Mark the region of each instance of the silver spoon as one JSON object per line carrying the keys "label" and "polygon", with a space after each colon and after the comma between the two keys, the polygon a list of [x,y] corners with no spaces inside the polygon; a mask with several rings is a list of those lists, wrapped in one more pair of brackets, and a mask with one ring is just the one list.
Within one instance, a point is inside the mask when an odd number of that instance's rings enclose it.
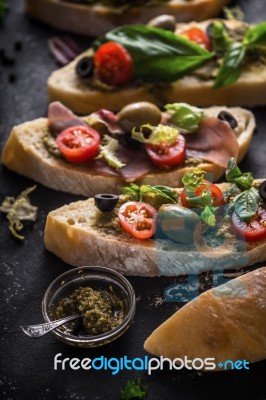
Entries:
{"label": "silver spoon", "polygon": [[77,314],[70,316],[57,320],[54,321],[41,324],[32,325],[26,326],[21,326],[21,328],[26,335],[30,337],[37,338],[42,336],[60,326],[66,323],[79,318],[82,318],[82,316],[78,314]]}

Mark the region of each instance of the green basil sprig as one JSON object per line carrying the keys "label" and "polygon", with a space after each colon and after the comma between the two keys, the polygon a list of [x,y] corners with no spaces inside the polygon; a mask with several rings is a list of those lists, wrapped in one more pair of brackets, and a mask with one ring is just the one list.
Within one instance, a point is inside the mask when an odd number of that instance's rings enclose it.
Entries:
{"label": "green basil sprig", "polygon": [[266,22],[263,22],[255,26],[251,26],[247,31],[243,41],[245,45],[250,46],[265,46],[266,44]]}
{"label": "green basil sprig", "polygon": [[224,53],[232,42],[232,39],[228,33],[227,30],[226,26],[220,21],[214,21],[211,25],[210,37],[213,51],[217,54],[218,53]]}
{"label": "green basil sprig", "polygon": [[214,87],[218,88],[230,85],[238,80],[240,76],[242,71],[242,67],[246,53],[246,46],[242,43],[234,42],[229,45],[228,50],[227,50],[222,64],[220,68],[217,76],[215,80]]}
{"label": "green basil sprig", "polygon": [[134,79],[144,80],[146,82],[152,82],[169,83],[181,78],[199,67],[209,60],[214,57],[214,54],[187,39],[172,32],[163,29],[142,25],[136,25],[134,26],[124,26],[111,31],[105,35],[95,40],[91,47],[95,50],[104,43],[109,42],[115,42],[120,44],[128,50],[134,62]]}
{"label": "green basil sprig", "polygon": [[237,196],[235,197],[234,201],[235,211],[241,220],[247,221],[251,219],[256,213],[258,209],[260,200],[260,196],[258,190],[253,187],[247,190],[246,190]]}
{"label": "green basil sprig", "polygon": [[251,172],[243,173],[241,171],[237,165],[236,161],[234,158],[230,158],[230,159],[227,166],[226,173],[226,178],[228,182],[230,182],[234,183],[242,190],[246,190],[251,188],[254,179]]}
{"label": "green basil sprig", "polygon": [[162,197],[163,198],[167,199],[168,201],[172,203],[176,203],[176,196],[171,188],[167,186],[159,185],[152,186],[150,185],[143,185],[139,186],[131,182],[130,186],[124,187],[121,189],[121,193],[125,195],[133,196],[142,201],[144,195],[146,194],[153,193]]}
{"label": "green basil sprig", "polygon": [[214,86],[217,88],[223,87],[232,84],[237,81],[241,74],[242,69],[246,56],[248,52],[262,46],[266,46],[266,22],[263,22],[255,26],[250,26],[246,32],[242,42],[234,42],[230,44],[226,52],[221,66],[216,77]]}

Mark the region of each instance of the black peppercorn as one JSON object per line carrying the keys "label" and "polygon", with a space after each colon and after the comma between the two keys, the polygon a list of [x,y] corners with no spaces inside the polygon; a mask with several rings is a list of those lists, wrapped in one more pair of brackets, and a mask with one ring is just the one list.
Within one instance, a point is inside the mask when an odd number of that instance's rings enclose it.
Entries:
{"label": "black peppercorn", "polygon": [[98,194],[94,196],[95,204],[98,209],[103,212],[110,212],[114,209],[118,202],[119,198],[119,196],[118,195],[110,194]]}
{"label": "black peppercorn", "polygon": [[232,114],[226,111],[221,111],[218,116],[217,118],[228,123],[232,127],[230,128],[234,129],[238,126],[238,122],[237,121]]}

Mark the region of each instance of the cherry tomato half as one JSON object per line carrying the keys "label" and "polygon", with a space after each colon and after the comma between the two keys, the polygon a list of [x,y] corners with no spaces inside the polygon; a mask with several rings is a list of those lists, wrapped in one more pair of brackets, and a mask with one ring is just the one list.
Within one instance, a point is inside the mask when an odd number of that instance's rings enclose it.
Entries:
{"label": "cherry tomato half", "polygon": [[260,207],[254,217],[248,222],[242,221],[236,213],[234,212],[232,216],[232,230],[237,234],[243,238],[248,242],[253,242],[263,240],[266,238],[266,211],[264,208]]}
{"label": "cherry tomato half", "polygon": [[[224,205],[225,203],[222,192],[219,188],[219,187],[212,183],[204,179],[203,184],[201,184],[194,192],[194,196],[196,197],[201,195],[204,190],[206,190],[210,191],[212,200],[212,204],[213,206],[217,206]],[[190,207],[190,205],[186,195],[186,189],[185,187],[181,193],[181,201],[183,205],[184,206],[188,208]]]}
{"label": "cherry tomato half", "polygon": [[157,211],[153,207],[148,204],[141,202],[127,202],[120,207],[118,214],[119,220],[122,227],[125,231],[135,238],[143,240],[151,238],[154,234],[156,229],[157,221]]}
{"label": "cherry tomato half", "polygon": [[95,157],[99,151],[100,137],[99,133],[90,127],[86,126],[79,125],[77,126],[69,127],[60,133],[57,138],[56,142],[60,151],[66,160],[70,162],[80,164],[85,163]]}
{"label": "cherry tomato half", "polygon": [[148,154],[154,164],[160,167],[174,167],[179,165],[183,163],[185,159],[185,137],[179,134],[176,141],[173,145],[163,144],[163,143],[158,145],[148,144],[145,145]]}
{"label": "cherry tomato half", "polygon": [[113,42],[107,42],[99,47],[94,56],[94,62],[95,66],[96,74],[101,81],[109,85],[116,86],[120,86],[130,82],[133,76],[133,61],[130,54],[128,52],[123,46],[117,43]]}
{"label": "cherry tomato half", "polygon": [[211,49],[211,44],[210,40],[208,36],[202,29],[195,27],[182,31],[179,35],[184,36],[189,40],[209,50]]}

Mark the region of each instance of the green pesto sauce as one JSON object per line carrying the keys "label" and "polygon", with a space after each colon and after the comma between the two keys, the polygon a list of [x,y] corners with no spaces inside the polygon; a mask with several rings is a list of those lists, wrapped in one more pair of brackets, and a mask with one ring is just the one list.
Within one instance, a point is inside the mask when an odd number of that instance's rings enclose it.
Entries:
{"label": "green pesto sauce", "polygon": [[99,335],[108,332],[121,324],[125,316],[125,313],[123,301],[114,293],[111,286],[108,291],[105,289],[95,290],[89,287],[80,287],[68,296],[60,300],[56,308],[55,314],[57,318],[61,318],[75,314],[80,314],[83,318],[83,327],[88,335]]}
{"label": "green pesto sauce", "polygon": [[61,152],[59,151],[58,147],[54,138],[51,134],[47,132],[42,136],[42,140],[44,145],[48,151],[51,155],[57,158],[61,158],[62,156]]}

